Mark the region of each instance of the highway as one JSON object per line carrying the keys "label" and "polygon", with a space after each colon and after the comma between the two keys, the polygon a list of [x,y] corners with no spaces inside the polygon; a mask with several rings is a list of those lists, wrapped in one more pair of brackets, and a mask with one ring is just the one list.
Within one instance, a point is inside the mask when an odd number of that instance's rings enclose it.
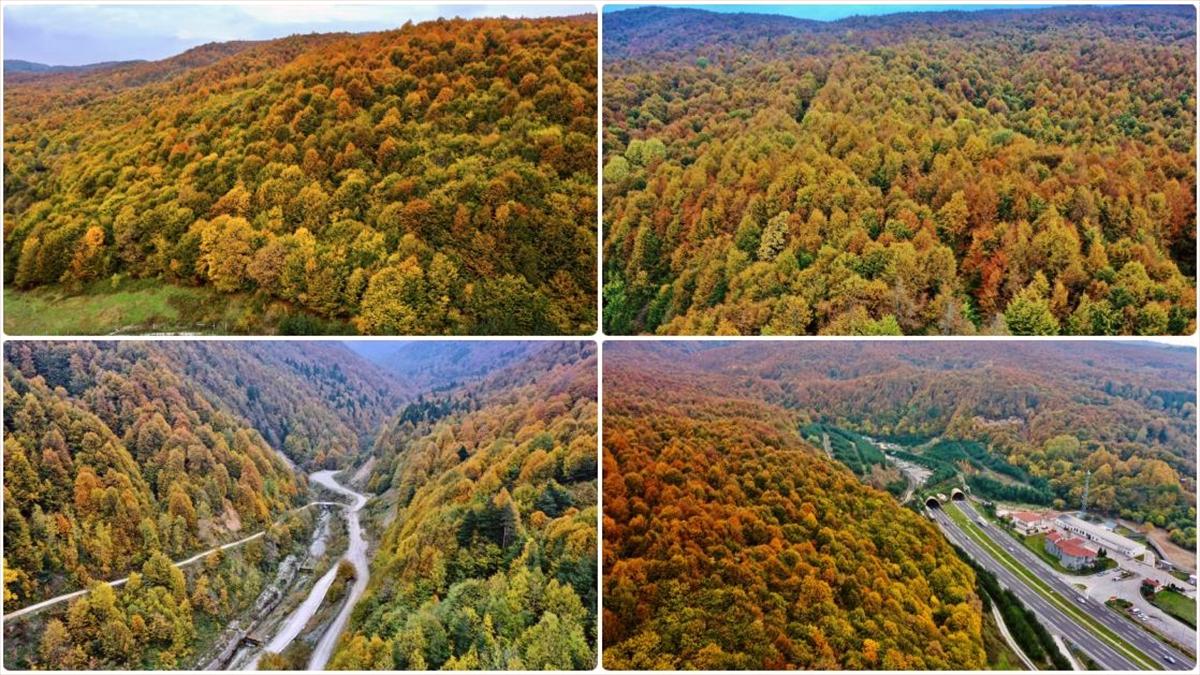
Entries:
{"label": "highway", "polygon": [[[1061,578],[1047,563],[1024,547],[1009,534],[987,519],[982,517],[968,501],[953,502],[952,507],[958,507],[970,520],[975,521],[992,541],[1004,546],[1009,554],[1069,602],[1074,602],[1100,623],[1159,664],[1161,668],[1168,670],[1194,670],[1194,660],[1166,645],[1104,604],[1105,598],[1088,598],[1087,607],[1079,605],[1078,600],[1082,592]],[[1167,662],[1166,656],[1173,658],[1175,663]]]}
{"label": "highway", "polygon": [[[1117,651],[1087,628],[1058,608],[1050,604],[1040,593],[1029,586],[959,529],[958,525],[941,509],[930,509],[932,516],[950,540],[965,551],[981,566],[994,574],[1002,586],[1012,591],[1026,607],[1033,611],[1048,630],[1069,640],[1104,668],[1110,670],[1137,670],[1142,669],[1133,661]],[[1073,602],[1073,596],[1068,596],[1064,600]]]}

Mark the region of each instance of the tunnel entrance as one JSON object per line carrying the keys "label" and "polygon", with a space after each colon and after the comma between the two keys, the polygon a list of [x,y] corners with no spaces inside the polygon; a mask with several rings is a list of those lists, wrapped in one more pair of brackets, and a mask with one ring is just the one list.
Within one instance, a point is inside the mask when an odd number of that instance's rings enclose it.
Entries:
{"label": "tunnel entrance", "polygon": [[941,504],[937,497],[931,495],[926,498],[925,503],[927,507],[932,509],[936,509],[940,508]]}
{"label": "tunnel entrance", "polygon": [[965,501],[966,497],[964,492],[957,488],[954,488],[951,493],[951,499],[954,501]]}

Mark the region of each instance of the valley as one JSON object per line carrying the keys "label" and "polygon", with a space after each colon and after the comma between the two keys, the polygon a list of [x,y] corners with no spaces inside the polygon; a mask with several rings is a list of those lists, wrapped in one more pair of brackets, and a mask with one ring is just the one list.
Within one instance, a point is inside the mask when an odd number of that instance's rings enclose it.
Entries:
{"label": "valley", "polygon": [[[361,636],[421,650],[429,642],[419,635],[360,623],[356,609],[367,600],[373,612],[394,606],[376,595],[380,587],[429,581],[428,574],[396,568],[389,532],[402,527],[480,528],[479,555],[495,556],[477,566],[461,567],[447,583],[453,585],[500,582],[510,574],[534,574],[553,602],[516,623],[482,607],[478,617],[495,623],[491,646],[443,644],[429,658],[543,659],[543,665],[580,665],[594,658],[585,635],[594,633],[595,611],[581,601],[594,593],[595,516],[595,371],[589,343],[511,343],[510,358],[486,364],[487,343],[379,343],[369,359],[339,343],[67,343],[9,342],[5,351],[5,667],[322,670],[351,657]],[[457,510],[437,512],[402,503],[429,483],[478,480],[481,468],[494,477],[478,488],[488,504],[498,502],[496,544],[482,522]],[[141,519],[142,553],[124,553],[126,512],[134,505],[159,517]],[[526,429],[547,429],[521,438],[508,426],[485,432],[478,426],[494,414],[527,418]],[[509,462],[547,461],[564,470],[508,473]],[[422,468],[401,486],[382,481],[406,461]],[[527,540],[547,542],[536,561],[511,558]],[[46,479],[59,467],[74,474],[63,497]],[[420,354],[423,384],[396,376]],[[391,647],[364,668],[398,669]],[[235,449],[255,454],[230,468],[223,458]],[[457,435],[450,462],[430,456]],[[422,614],[421,630],[442,630],[440,620]],[[39,545],[18,549],[11,544],[38,532]],[[424,556],[448,549],[418,542],[415,551]],[[566,534],[581,546],[565,550],[553,543]],[[467,475],[457,465],[478,451]],[[50,449],[34,456],[23,451],[39,444]],[[162,523],[162,537],[151,538],[153,522]]]}

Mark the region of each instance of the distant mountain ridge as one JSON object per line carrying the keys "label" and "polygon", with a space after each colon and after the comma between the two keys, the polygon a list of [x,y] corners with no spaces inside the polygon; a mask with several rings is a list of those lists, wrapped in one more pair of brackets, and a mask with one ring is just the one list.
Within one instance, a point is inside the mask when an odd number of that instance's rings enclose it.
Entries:
{"label": "distant mountain ridge", "polygon": [[[305,47],[344,37],[344,33],[300,35],[274,40],[214,42],[199,45],[163,59],[151,60],[143,59],[101,62],[77,66],[58,66],[15,60],[15,70],[10,70],[10,60],[5,60],[5,77],[14,84],[36,82],[71,83],[69,90],[87,90],[89,99],[95,100],[99,93],[114,94],[129,89],[164,81],[176,76],[195,78],[205,76],[207,68],[228,58],[244,54],[262,57],[260,67],[279,65],[290,60]],[[68,92],[57,92],[68,100],[73,100]],[[241,72],[245,65],[231,66]]]}
{"label": "distant mountain ridge", "polygon": [[345,343],[349,349],[397,378],[407,391],[424,392],[436,381],[461,383],[486,376],[535,352],[539,344],[534,342],[512,341],[495,342],[473,341],[449,342],[355,342]]}
{"label": "distant mountain ridge", "polygon": [[605,13],[605,56],[630,57],[643,52],[683,49],[705,42],[719,42],[752,33],[756,39],[777,37],[802,29],[818,30],[825,26],[823,22],[776,14],[714,12],[709,10],[662,7],[645,7]]}
{"label": "distant mountain ridge", "polygon": [[[1101,8],[1091,4],[1042,7],[1015,7],[964,10],[952,9],[872,15],[856,15],[830,20],[818,20],[767,12],[769,5],[760,12],[721,12],[705,9],[670,7],[637,7],[605,13],[605,56],[623,58],[639,54],[691,48],[701,44],[719,45],[726,41],[758,40],[775,38],[800,31],[824,34],[951,20],[974,21],[984,20],[1009,21],[1018,15],[1027,16],[1058,14],[1065,20],[1096,10],[1107,12],[1113,19],[1121,19],[1123,14],[1142,11],[1136,6],[1110,6]],[[1184,6],[1167,6],[1155,8],[1171,13],[1190,12]]]}
{"label": "distant mountain ridge", "polygon": [[145,60],[106,61],[80,65],[52,65],[18,59],[5,59],[3,65],[5,74],[15,73],[44,74],[89,71],[134,64],[145,63]]}

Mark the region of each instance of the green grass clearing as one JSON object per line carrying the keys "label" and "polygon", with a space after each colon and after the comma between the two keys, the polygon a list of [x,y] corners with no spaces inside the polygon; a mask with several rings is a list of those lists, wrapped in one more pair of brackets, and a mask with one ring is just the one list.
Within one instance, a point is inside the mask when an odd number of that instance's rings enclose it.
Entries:
{"label": "green grass clearing", "polygon": [[1031,572],[994,542],[956,507],[951,506],[944,511],[959,525],[963,532],[1007,567],[1012,573],[1021,578],[1053,605],[1076,620],[1092,629],[1118,651],[1143,667],[1156,670],[1161,667],[1111,630],[1063,598],[1035,574]]}
{"label": "green grass clearing", "polygon": [[1078,576],[1092,574],[1105,571],[1117,567],[1116,561],[1110,558],[1098,558],[1096,567],[1077,570],[1072,570],[1063,566],[1059,560],[1045,549],[1045,534],[1036,534],[1023,537],[1019,535],[1015,536],[1025,547],[1057,571],[1065,574]]}
{"label": "green grass clearing", "polygon": [[1161,590],[1149,600],[1155,605],[1171,616],[1192,627],[1196,628],[1196,601],[1172,590]]}
{"label": "green grass clearing", "polygon": [[264,334],[287,333],[312,334],[327,333],[352,334],[356,332],[346,324],[323,321],[292,312],[281,303],[267,303],[247,294],[222,294],[210,288],[177,286],[154,279],[98,281],[77,292],[60,285],[22,291],[9,286],[4,287],[4,332],[10,335],[48,336],[67,335],[108,335],[170,333],[191,334]]}
{"label": "green grass clearing", "polygon": [[25,335],[98,335],[156,332],[209,332],[198,320],[202,317],[186,314],[200,314],[220,325],[220,319],[232,320],[240,304],[237,300],[224,302],[217,312],[197,312],[203,307],[215,305],[216,294],[209,289],[172,286],[150,279],[114,283],[106,281],[93,284],[75,294],[63,286],[44,287],[22,292],[6,285],[4,289],[5,308],[4,325],[5,333]]}

